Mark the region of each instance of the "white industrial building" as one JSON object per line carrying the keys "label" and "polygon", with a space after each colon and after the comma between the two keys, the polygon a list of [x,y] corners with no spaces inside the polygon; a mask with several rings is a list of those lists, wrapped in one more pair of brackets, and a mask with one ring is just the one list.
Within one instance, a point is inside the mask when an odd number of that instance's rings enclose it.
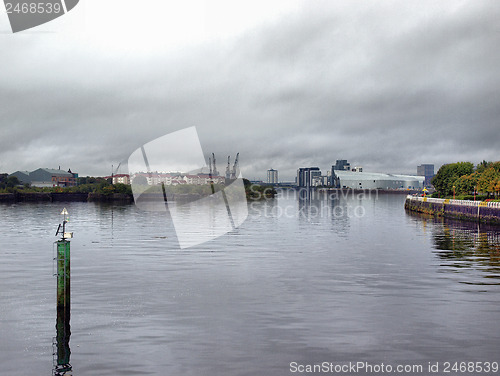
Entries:
{"label": "white industrial building", "polygon": [[344,171],[340,171],[334,170],[335,177],[333,178],[335,186],[339,188],[364,189],[423,189],[425,176],[397,175],[393,174],[375,173]]}

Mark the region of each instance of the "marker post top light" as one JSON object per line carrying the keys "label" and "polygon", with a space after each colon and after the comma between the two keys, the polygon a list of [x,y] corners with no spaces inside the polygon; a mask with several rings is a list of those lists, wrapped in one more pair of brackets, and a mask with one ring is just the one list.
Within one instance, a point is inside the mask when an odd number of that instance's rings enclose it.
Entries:
{"label": "marker post top light", "polygon": [[65,227],[67,222],[69,222],[68,212],[66,208],[65,207],[61,213],[62,216],[63,214],[63,221],[61,225],[60,223],[56,233],[56,236],[60,234],[62,235],[62,239],[64,242],[64,240],[73,238],[73,232],[66,232],[66,231]]}

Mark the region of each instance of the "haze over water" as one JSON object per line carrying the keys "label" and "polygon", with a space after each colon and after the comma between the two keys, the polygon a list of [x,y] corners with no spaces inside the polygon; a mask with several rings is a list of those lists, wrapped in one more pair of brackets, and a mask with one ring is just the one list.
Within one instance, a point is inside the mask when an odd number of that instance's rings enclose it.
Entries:
{"label": "haze over water", "polygon": [[500,337],[500,230],[463,222],[444,221],[407,214],[403,209],[404,195],[390,195],[304,200],[288,195],[276,199],[249,204],[249,219],[235,231],[198,247],[180,250],[169,218],[165,215],[140,211],[134,205],[118,206],[89,203],[1,204],[0,211],[2,242],[0,254],[0,375],[30,374],[50,375],[52,368],[52,339],[55,335],[56,311],[56,281],[53,275],[53,244],[61,210],[65,205],[70,215],[69,231],[76,233],[71,242],[71,363],[74,375],[291,375],[290,362],[302,364],[362,362],[393,364],[422,364],[425,371],[429,362],[478,361],[499,361]]}

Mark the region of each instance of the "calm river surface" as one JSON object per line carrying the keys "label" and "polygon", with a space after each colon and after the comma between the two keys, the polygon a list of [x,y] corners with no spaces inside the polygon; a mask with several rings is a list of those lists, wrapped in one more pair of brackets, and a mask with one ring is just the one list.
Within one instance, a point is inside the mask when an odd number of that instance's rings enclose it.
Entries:
{"label": "calm river surface", "polygon": [[[328,363],[366,362],[375,365],[422,365],[425,375],[429,364],[438,364],[441,375],[446,362],[500,362],[500,231],[467,223],[443,221],[408,214],[403,210],[404,194],[301,201],[289,194],[277,199],[249,205],[249,217],[238,230],[194,248],[180,250],[170,221],[165,214],[139,211],[134,205],[117,206],[89,203],[0,204],[0,375],[51,375],[53,354],[52,340],[56,335],[56,279],[53,275],[53,244],[62,209],[66,207],[71,218],[67,229],[76,233],[71,242],[71,362],[74,376],[93,375],[297,375],[300,366]],[[485,374],[475,371],[460,374]],[[358,374],[376,374],[359,370]]]}

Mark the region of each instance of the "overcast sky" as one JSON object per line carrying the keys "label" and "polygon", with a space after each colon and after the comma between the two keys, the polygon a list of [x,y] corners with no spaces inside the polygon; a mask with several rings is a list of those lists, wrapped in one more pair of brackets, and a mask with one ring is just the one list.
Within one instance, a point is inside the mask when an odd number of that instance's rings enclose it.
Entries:
{"label": "overcast sky", "polygon": [[418,163],[440,164],[458,161],[500,160],[500,0],[340,1],[249,1],[81,0],[79,5],[63,17],[34,29],[12,34],[3,6],[0,21],[0,173],[42,167],[72,169],[82,176],[107,174],[141,145],[176,130],[196,125],[205,155],[215,151],[221,171],[228,156],[240,152],[240,165],[245,178],[264,178],[269,167],[279,170],[281,180],[292,180],[298,167],[317,166],[325,171],[340,158],[373,172],[415,173]]}

